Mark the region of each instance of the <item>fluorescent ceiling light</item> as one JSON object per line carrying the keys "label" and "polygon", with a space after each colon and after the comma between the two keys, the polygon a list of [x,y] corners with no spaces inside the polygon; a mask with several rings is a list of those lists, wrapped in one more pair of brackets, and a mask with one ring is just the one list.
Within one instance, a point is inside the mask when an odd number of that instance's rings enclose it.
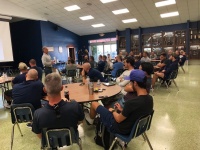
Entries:
{"label": "fluorescent ceiling light", "polygon": [[87,16],[79,17],[81,20],[87,20],[94,19],[94,17],[90,15]]}
{"label": "fluorescent ceiling light", "polygon": [[66,9],[68,11],[72,11],[80,9],[80,7],[76,5],[71,5],[73,6],[68,6],[63,8]]}
{"label": "fluorescent ceiling light", "polygon": [[112,11],[115,15],[126,13],[130,12],[129,11],[126,7],[125,9],[116,10]]}
{"label": "fluorescent ceiling light", "polygon": [[107,3],[116,1],[118,0],[99,0],[103,3]]}
{"label": "fluorescent ceiling light", "polygon": [[179,12],[177,10],[176,12],[172,12],[163,14],[160,14],[161,18],[165,18],[169,17],[178,16],[179,14]]}
{"label": "fluorescent ceiling light", "polygon": [[137,19],[135,18],[130,19],[122,20],[123,23],[126,23],[137,22]]}
{"label": "fluorescent ceiling light", "polygon": [[176,1],[174,0],[167,0],[163,1],[155,3],[156,8],[157,7],[160,7],[169,5],[176,4]]}
{"label": "fluorescent ceiling light", "polygon": [[102,24],[96,24],[92,25],[92,27],[97,28],[97,27],[101,27],[105,26],[105,25],[101,23]]}
{"label": "fluorescent ceiling light", "polygon": [[0,15],[0,19],[4,19],[11,20],[12,18],[13,17]]}

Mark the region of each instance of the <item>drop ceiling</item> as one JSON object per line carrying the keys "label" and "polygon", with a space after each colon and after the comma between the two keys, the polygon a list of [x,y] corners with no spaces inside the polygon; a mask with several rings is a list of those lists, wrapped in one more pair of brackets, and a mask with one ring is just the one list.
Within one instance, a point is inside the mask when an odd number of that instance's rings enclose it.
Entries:
{"label": "drop ceiling", "polygon": [[[79,35],[85,35],[101,33],[112,32],[118,30],[124,30],[127,28],[135,29],[139,27],[145,28],[147,27],[160,26],[172,24],[185,23],[189,20],[192,21],[196,21],[200,20],[200,0],[176,0],[176,4],[157,8],[155,6],[155,2],[158,2],[162,0],[120,0],[113,2],[104,4],[99,1],[101,0],[7,0],[13,4],[25,9],[28,11],[34,12],[38,14],[45,19],[54,23],[58,25]],[[159,14],[165,13],[172,12],[175,11],[179,11],[179,16],[168,18],[161,18]],[[115,15],[111,12],[114,10],[121,9],[126,8],[130,11],[128,13],[117,15]],[[64,8],[65,6],[78,5],[81,9],[74,11],[67,12]],[[121,20],[130,19],[132,18],[136,18],[138,22],[124,24]],[[92,15],[94,19],[82,21],[79,17],[85,16]],[[106,26],[98,28],[94,28],[90,25],[102,23]]]}

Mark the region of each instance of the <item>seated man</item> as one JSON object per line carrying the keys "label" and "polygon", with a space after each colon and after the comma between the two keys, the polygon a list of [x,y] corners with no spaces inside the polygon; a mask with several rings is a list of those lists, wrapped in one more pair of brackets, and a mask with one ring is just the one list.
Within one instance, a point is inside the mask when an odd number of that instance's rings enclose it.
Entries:
{"label": "seated man", "polygon": [[143,52],[143,56],[140,61],[143,62],[151,62],[151,60],[148,56],[148,52],[144,51],[146,52]]}
{"label": "seated man", "polygon": [[[18,68],[20,72],[20,74],[15,77],[12,81],[11,83],[13,87],[16,83],[17,84],[24,82],[26,79],[26,74],[28,70],[27,68],[28,68],[26,64],[22,62],[20,62]],[[6,101],[8,102],[3,105],[7,108],[10,108],[10,106],[12,98],[12,89],[10,90],[8,90],[4,92],[4,96]]]}
{"label": "seated man", "polygon": [[105,54],[104,56],[100,55],[99,56],[99,61],[97,67],[97,69],[101,72],[103,72],[106,64],[107,63],[105,59]]}
{"label": "seated man", "polygon": [[38,73],[38,79],[42,81],[42,72],[43,74],[42,68],[37,66],[36,64],[36,60],[35,59],[31,59],[29,62],[29,64],[31,68],[32,69],[36,69]]}
{"label": "seated man", "polygon": [[183,66],[185,62],[187,59],[187,58],[184,51],[182,49],[180,52],[180,57],[179,55],[180,59],[179,64],[181,66]]}
{"label": "seated man", "polygon": [[44,85],[45,83],[44,91],[47,92],[48,98],[49,103],[48,103],[42,108],[36,110],[34,114],[33,124],[32,127],[32,131],[37,134],[40,139],[42,136],[42,129],[45,128],[66,128],[73,127],[76,133],[77,131],[78,133],[77,127],[78,129],[78,124],[81,123],[84,118],[84,114],[82,109],[80,105],[75,101],[69,102],[62,100],[61,96],[61,92],[63,88],[62,83],[61,77],[57,74],[55,73],[50,73],[52,74],[48,74],[45,78]]}
{"label": "seated man", "polygon": [[124,77],[129,76],[131,71],[134,69],[134,59],[131,57],[127,57],[125,61],[124,60],[124,65],[127,70],[124,71],[116,80],[116,81],[118,84],[119,85],[122,87],[122,92],[125,96],[126,92],[124,91],[124,87],[130,82],[129,80],[125,80]]}
{"label": "seated man", "polygon": [[119,69],[123,69],[124,64],[122,62],[122,58],[119,54],[116,58],[117,62],[114,64],[113,65],[113,70],[111,71],[111,75],[114,77],[116,77],[116,74]]}
{"label": "seated man", "polygon": [[160,61],[155,67],[154,65],[154,70],[157,71],[161,71],[167,66],[171,63],[170,62],[167,58],[166,53],[161,53],[160,57]]}
{"label": "seated man", "polygon": [[26,75],[26,81],[23,82],[15,85],[14,86],[12,91],[13,103],[14,104],[31,103],[35,109],[37,109],[41,107],[41,100],[45,94],[43,91],[43,85],[41,81],[39,80],[38,79],[38,74],[37,70],[33,69],[30,69]]}
{"label": "seated man", "polygon": [[141,70],[133,70],[130,75],[128,79],[130,79],[132,85],[134,90],[137,92],[137,97],[125,102],[124,107],[123,109],[118,102],[115,105],[116,110],[112,108],[107,109],[101,105],[97,102],[92,102],[91,104],[90,113],[90,117],[93,118],[96,116],[96,113],[100,114],[100,118],[101,122],[105,125],[110,132],[114,133],[125,134],[129,134],[132,129],[133,125],[137,119],[144,115],[152,112],[153,108],[153,98],[149,95],[148,94],[146,90],[146,78],[145,73]]}
{"label": "seated man", "polygon": [[171,73],[172,71],[177,70],[178,70],[178,63],[176,59],[176,54],[173,53],[169,58],[169,60],[170,60],[172,61],[170,65],[160,72],[156,71],[158,72],[154,72],[153,78],[152,81],[152,88],[154,88],[155,84],[156,81],[158,77],[160,77],[164,79],[167,79]]}
{"label": "seated man", "polygon": [[92,69],[90,63],[85,63],[81,66],[83,67],[82,73],[83,81],[84,83],[86,79],[86,75],[89,76],[90,80],[94,82],[98,81],[96,80],[101,80],[99,81],[104,82],[104,79],[101,73],[97,70],[93,68]]}

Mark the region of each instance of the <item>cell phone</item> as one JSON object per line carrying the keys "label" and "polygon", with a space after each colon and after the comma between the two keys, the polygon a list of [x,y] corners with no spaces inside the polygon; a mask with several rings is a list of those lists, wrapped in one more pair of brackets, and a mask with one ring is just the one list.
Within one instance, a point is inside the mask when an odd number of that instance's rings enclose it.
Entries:
{"label": "cell phone", "polygon": [[98,92],[103,92],[103,89],[98,89]]}

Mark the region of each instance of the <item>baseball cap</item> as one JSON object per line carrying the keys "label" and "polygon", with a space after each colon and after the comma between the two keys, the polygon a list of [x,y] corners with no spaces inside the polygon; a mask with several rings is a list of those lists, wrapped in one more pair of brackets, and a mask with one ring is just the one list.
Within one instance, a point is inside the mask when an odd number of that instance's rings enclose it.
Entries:
{"label": "baseball cap", "polygon": [[130,75],[124,78],[126,80],[133,80],[139,82],[143,82],[143,81],[145,77],[146,76],[144,71],[137,69],[135,69],[131,71]]}
{"label": "baseball cap", "polygon": [[18,68],[20,69],[18,70],[23,70],[28,68],[26,64],[22,62],[20,62]]}

